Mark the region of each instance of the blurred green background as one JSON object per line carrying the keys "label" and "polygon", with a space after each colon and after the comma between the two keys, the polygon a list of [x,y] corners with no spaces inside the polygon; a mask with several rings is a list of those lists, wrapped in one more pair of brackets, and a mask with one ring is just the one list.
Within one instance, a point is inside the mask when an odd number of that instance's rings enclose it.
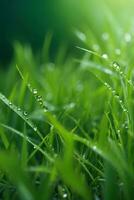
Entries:
{"label": "blurred green background", "polygon": [[74,30],[76,29],[89,28],[98,36],[107,26],[111,26],[108,24],[108,20],[111,14],[113,22],[113,15],[116,23],[118,20],[119,26],[124,26],[124,22],[128,25],[125,25],[126,29],[129,24],[129,18],[133,11],[133,1],[129,0],[122,0],[118,1],[112,0],[67,0],[69,1],[61,0],[11,0],[13,1],[5,0],[0,0],[0,63],[3,63],[4,65],[10,61],[13,55],[13,47],[14,41],[18,41],[22,43],[29,43],[32,47],[35,52],[36,52],[42,47],[45,36],[48,32],[54,33],[53,34],[52,51],[55,52],[58,45],[62,43],[67,45],[71,47],[75,45],[75,41]]}

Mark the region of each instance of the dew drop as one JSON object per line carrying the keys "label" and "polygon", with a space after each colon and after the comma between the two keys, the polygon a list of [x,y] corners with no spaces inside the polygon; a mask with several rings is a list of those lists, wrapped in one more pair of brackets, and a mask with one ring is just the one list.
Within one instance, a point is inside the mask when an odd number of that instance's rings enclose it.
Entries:
{"label": "dew drop", "polygon": [[86,155],[84,153],[82,157],[84,160],[86,157]]}
{"label": "dew drop", "polygon": [[116,55],[120,55],[121,54],[121,50],[117,48],[116,50],[115,48],[115,53]]}
{"label": "dew drop", "polygon": [[128,83],[131,84],[132,84],[132,80],[128,80]]}
{"label": "dew drop", "polygon": [[115,94],[117,92],[114,90],[112,90],[112,93]]}
{"label": "dew drop", "polygon": [[18,107],[17,110],[20,111],[21,111],[21,108]]}
{"label": "dew drop", "polygon": [[108,87],[108,85],[105,81],[104,85],[107,87]]}
{"label": "dew drop", "polygon": [[29,85],[27,85],[30,90],[32,91],[32,87],[30,83],[27,84]]}
{"label": "dew drop", "polygon": [[122,132],[118,129],[117,132],[118,133]]}
{"label": "dew drop", "polygon": [[127,112],[127,109],[125,108],[122,110],[125,112]]}
{"label": "dew drop", "polygon": [[113,65],[114,69],[118,72],[120,71],[120,67],[118,63],[115,61],[114,61],[112,65]]}
{"label": "dew drop", "polygon": [[37,89],[33,89],[33,94],[36,95],[37,95],[38,92]]}
{"label": "dew drop", "polygon": [[31,85],[32,84],[28,83],[28,87],[31,87]]}
{"label": "dew drop", "polygon": [[63,196],[63,198],[67,198],[68,194],[67,196],[67,193],[64,193]]}
{"label": "dew drop", "polygon": [[98,148],[94,145],[93,148],[94,151]]}
{"label": "dew drop", "polygon": [[37,127],[34,127],[34,131],[36,132],[37,131]]}
{"label": "dew drop", "polygon": [[114,68],[120,67],[118,63],[117,63],[115,60],[112,64]]}
{"label": "dew drop", "polygon": [[42,97],[43,96],[37,96],[37,100],[41,106],[43,104]]}
{"label": "dew drop", "polygon": [[102,35],[102,39],[105,41],[107,41],[109,38],[109,34],[106,32],[105,31]]}
{"label": "dew drop", "polygon": [[78,38],[82,41],[86,41],[86,36],[83,32],[77,31],[76,30],[76,34]]}
{"label": "dew drop", "polygon": [[39,103],[41,107],[43,104],[43,102],[41,101]]}
{"label": "dew drop", "polygon": [[102,58],[107,60],[108,59],[108,55],[106,54],[102,54]]}
{"label": "dew drop", "polygon": [[132,38],[130,33],[125,33],[124,37],[125,41],[125,42],[129,43],[130,42]]}
{"label": "dew drop", "polygon": [[94,51],[99,51],[100,48],[98,44],[94,44],[92,48],[93,48]]}
{"label": "dew drop", "polygon": [[45,108],[43,109],[44,113],[48,112],[48,110],[49,109]]}
{"label": "dew drop", "polygon": [[115,98],[119,99],[119,95],[115,95]]}
{"label": "dew drop", "polygon": [[9,102],[9,106],[12,106],[12,104],[13,103]]}
{"label": "dew drop", "polygon": [[28,114],[25,110],[23,114],[25,115],[23,116],[25,116],[29,115]]}
{"label": "dew drop", "polygon": [[38,95],[37,98],[38,99],[42,99],[42,96]]}

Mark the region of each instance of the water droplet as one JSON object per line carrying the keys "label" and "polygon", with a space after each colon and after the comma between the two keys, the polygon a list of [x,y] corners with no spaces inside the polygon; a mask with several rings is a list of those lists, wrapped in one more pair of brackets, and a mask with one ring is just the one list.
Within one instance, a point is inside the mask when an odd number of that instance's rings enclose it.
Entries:
{"label": "water droplet", "polygon": [[132,38],[130,33],[125,33],[124,37],[125,41],[125,42],[129,43],[130,42]]}
{"label": "water droplet", "polygon": [[72,103],[68,104],[68,109],[71,109],[75,107],[75,103],[74,102],[70,102]]}
{"label": "water droplet", "polygon": [[108,87],[108,85],[105,81],[104,85],[107,87]]}
{"label": "water droplet", "polygon": [[44,113],[48,112],[48,110],[49,109],[45,108],[43,109]]}
{"label": "water droplet", "polygon": [[33,89],[33,94],[36,95],[37,95],[38,92],[37,89]]}
{"label": "water droplet", "polygon": [[93,148],[94,151],[98,148],[94,145]]}
{"label": "water droplet", "polygon": [[38,99],[42,99],[42,96],[38,95],[37,98]]}
{"label": "water droplet", "polygon": [[36,132],[37,131],[37,127],[34,127],[34,131]]}
{"label": "water droplet", "polygon": [[23,114],[25,115],[23,116],[25,116],[29,115],[28,114],[25,110]]}
{"label": "water droplet", "polygon": [[76,32],[76,36],[82,41],[86,41],[86,36],[83,32],[77,31]]}
{"label": "water droplet", "polygon": [[108,59],[108,55],[106,54],[102,54],[102,58],[107,60]]}
{"label": "water droplet", "polygon": [[31,87],[31,85],[32,84],[28,83],[28,87]]}
{"label": "water droplet", "polygon": [[115,94],[117,92],[114,90],[112,90],[112,93]]}
{"label": "water droplet", "polygon": [[86,158],[86,154],[83,154],[82,158],[85,159]]}
{"label": "water droplet", "polygon": [[67,196],[67,193],[64,193],[63,196],[63,198],[67,198],[68,194]]}
{"label": "water droplet", "polygon": [[117,132],[118,133],[122,132],[118,129]]}
{"label": "water droplet", "polygon": [[115,98],[119,99],[119,95],[115,95]]}
{"label": "water droplet", "polygon": [[128,80],[128,83],[131,84],[132,84],[132,80]]}
{"label": "water droplet", "polygon": [[20,111],[21,111],[21,108],[18,107],[17,110]]}
{"label": "water droplet", "polygon": [[100,48],[98,44],[94,44],[92,47],[94,51],[99,51]]}
{"label": "water droplet", "polygon": [[43,101],[39,101],[40,106],[44,105],[43,104]]}
{"label": "water droplet", "polygon": [[105,31],[102,35],[102,39],[105,41],[107,41],[109,38],[109,34],[106,32]]}
{"label": "water droplet", "polygon": [[9,106],[12,106],[12,104],[13,103],[9,102]]}
{"label": "water droplet", "polygon": [[126,108],[123,109],[124,112],[128,112]]}
{"label": "water droplet", "polygon": [[118,63],[117,63],[115,60],[112,64],[114,68],[120,67]]}
{"label": "water droplet", "polygon": [[[118,63],[114,61],[113,64],[114,69],[118,72],[120,71],[120,67]],[[121,75],[121,72],[120,73]]]}
{"label": "water droplet", "polygon": [[37,96],[37,100],[39,103],[41,107],[43,105],[42,96]]}
{"label": "water droplet", "polygon": [[32,91],[32,87],[30,83],[27,84],[29,85],[27,85],[30,90]]}
{"label": "water droplet", "polygon": [[120,55],[121,54],[121,50],[117,48],[116,50],[115,48],[115,53],[116,55]]}

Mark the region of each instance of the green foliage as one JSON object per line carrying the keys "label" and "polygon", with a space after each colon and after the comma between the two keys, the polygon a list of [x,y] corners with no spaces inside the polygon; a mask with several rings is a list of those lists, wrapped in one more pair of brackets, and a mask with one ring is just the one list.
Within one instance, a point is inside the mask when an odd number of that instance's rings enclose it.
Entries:
{"label": "green foliage", "polygon": [[[133,97],[134,93],[133,74],[133,36],[130,29],[126,34],[125,30],[120,33],[113,22],[113,32],[109,29],[104,32],[100,37],[96,37],[92,32],[86,28],[85,32],[80,31],[76,31],[76,35],[82,40],[81,45],[76,50],[82,53],[80,59],[65,58],[65,49],[61,47],[53,63],[49,58],[49,51],[52,35],[48,33],[44,46],[40,55],[35,56],[29,46],[22,46],[18,43],[15,43],[15,52],[14,59],[8,71],[1,71],[0,76],[0,142],[0,194],[2,199],[47,200],[51,199],[56,200],[68,199],[69,200],[81,199],[85,200],[92,199],[113,199],[128,200],[133,199],[134,193],[133,187],[134,177],[134,157],[133,159],[134,138],[133,134],[134,128],[133,124],[134,114],[133,110],[134,104]],[[120,37],[122,42],[117,42]]]}

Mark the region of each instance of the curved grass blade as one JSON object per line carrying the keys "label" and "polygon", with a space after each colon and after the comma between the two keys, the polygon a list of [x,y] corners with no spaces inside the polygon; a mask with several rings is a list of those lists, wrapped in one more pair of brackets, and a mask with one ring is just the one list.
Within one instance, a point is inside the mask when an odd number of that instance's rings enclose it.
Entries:
{"label": "curved grass blade", "polygon": [[[36,148],[36,152],[37,150],[43,154],[41,155],[43,155],[51,162],[55,161],[50,157],[48,153],[47,153],[43,150],[41,149],[39,145],[34,143],[27,135],[25,138],[25,135],[17,130],[4,124],[1,124],[1,126],[5,128],[18,135],[23,138],[30,144],[34,147],[32,148]],[[45,139],[46,138],[42,139],[45,140]]]}
{"label": "curved grass blade", "polygon": [[0,94],[0,100],[12,110],[20,117],[27,123],[25,124],[27,124],[32,128],[34,132],[36,132],[41,139],[43,140],[43,136],[42,135],[39,131],[37,128],[36,131],[35,130],[36,127],[35,126],[29,118],[28,120],[27,112],[23,111],[22,112],[20,108],[16,106],[11,102],[1,93]]}

